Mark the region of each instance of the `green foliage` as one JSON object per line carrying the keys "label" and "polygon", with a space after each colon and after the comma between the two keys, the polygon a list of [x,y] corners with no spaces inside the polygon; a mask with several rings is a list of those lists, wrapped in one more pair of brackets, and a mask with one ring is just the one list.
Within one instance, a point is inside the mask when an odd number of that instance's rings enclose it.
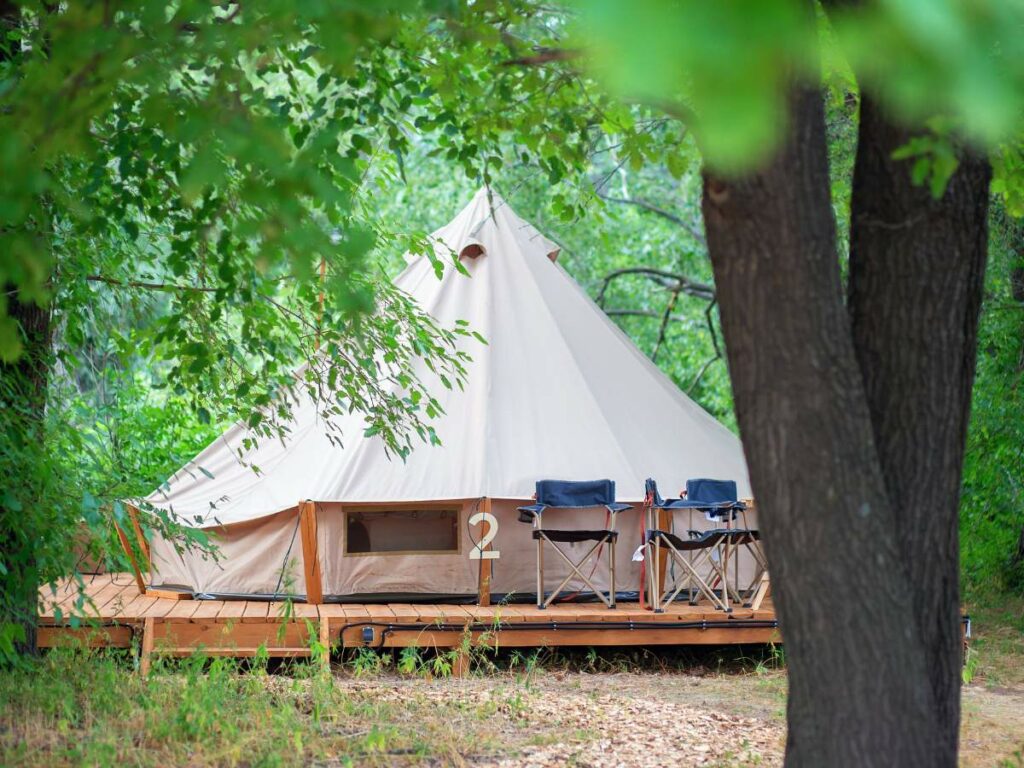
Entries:
{"label": "green foliage", "polygon": [[596,73],[617,92],[661,104],[671,113],[684,116],[696,132],[705,160],[718,167],[733,170],[763,160],[779,140],[785,128],[783,96],[790,71],[807,72],[813,60],[815,33],[805,8],[800,3],[765,0],[751,3],[645,0],[628,4],[604,0],[579,4],[584,17],[584,36],[592,54],[590,64]]}
{"label": "green foliage", "polygon": [[928,122],[929,132],[913,138],[905,145],[893,153],[894,159],[913,159],[911,166],[911,178],[915,185],[927,185],[933,197],[940,198],[959,163],[955,146],[949,132],[950,127],[941,121],[932,120]]}
{"label": "green foliage", "polygon": [[1001,197],[1007,212],[1010,216],[1019,218],[1024,217],[1024,136],[1000,146],[992,155],[993,171],[992,192]]}
{"label": "green foliage", "polygon": [[[56,386],[42,426],[44,441],[27,440],[24,420],[8,405],[0,418],[0,460],[5,470],[1,506],[6,517],[4,530],[8,538],[0,571],[0,604],[4,615],[20,617],[36,603],[22,593],[67,575],[97,565],[124,571],[129,566],[113,534],[112,521],[129,530],[126,510],[118,500],[147,493],[213,437],[218,426],[197,422],[185,399],[150,387],[141,374],[105,365],[94,369],[96,381],[61,380]],[[165,513],[150,517],[152,529],[183,536],[182,545],[209,549],[210,542],[202,531],[181,528]],[[0,400],[9,404],[19,399],[6,388],[11,380],[0,377]],[[5,623],[4,638],[21,625]],[[8,656],[9,644],[0,641],[0,657]],[[81,601],[71,609],[79,613],[86,607]],[[12,471],[15,466],[29,469],[19,472]]]}
{"label": "green foliage", "polygon": [[859,4],[826,4],[827,21],[819,9],[817,23],[807,4],[796,2],[719,2],[644,0],[638,3],[595,2],[580,4],[580,42],[588,67],[616,92],[663,106],[668,112],[684,117],[696,134],[706,161],[720,171],[739,171],[766,158],[784,135],[787,82],[794,76],[815,87],[820,80],[823,62],[826,76],[837,74],[872,91],[900,118],[918,125],[938,115],[950,119],[962,134],[983,147],[994,147],[1018,135],[1024,99],[1024,42],[1019,32],[1024,10],[1019,2],[974,2],[898,0]]}
{"label": "green foliage", "polygon": [[893,111],[903,119],[918,123],[939,114],[954,119],[964,135],[980,145],[992,147],[1018,133],[1024,101],[1024,38],[1019,33],[1024,9],[1019,2],[993,0],[965,3],[954,0],[886,0],[861,6],[846,6],[837,12],[829,11],[846,55],[863,86],[877,93]]}
{"label": "green foliage", "polygon": [[985,298],[979,334],[979,351],[967,451],[965,459],[961,516],[961,562],[969,598],[1011,588],[1024,595],[1024,580],[1012,558],[1024,523],[1024,394],[1024,303],[1021,299],[1023,288],[1013,289],[1014,281],[1024,280],[1024,224],[1007,216],[1000,206],[995,205],[991,221],[990,260],[987,272]]}

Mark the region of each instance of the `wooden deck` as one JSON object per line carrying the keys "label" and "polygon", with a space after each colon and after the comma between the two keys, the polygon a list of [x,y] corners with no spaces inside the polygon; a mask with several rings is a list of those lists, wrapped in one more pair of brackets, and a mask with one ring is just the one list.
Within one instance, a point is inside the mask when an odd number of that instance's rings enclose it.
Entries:
{"label": "wooden deck", "polygon": [[325,646],[392,648],[408,646],[444,648],[459,647],[468,633],[472,642],[496,647],[698,645],[779,642],[774,611],[769,599],[757,610],[737,608],[729,615],[705,605],[672,604],[665,613],[656,614],[633,603],[622,603],[613,611],[598,603],[558,603],[542,611],[531,605],[515,604],[487,606],[440,604],[315,604],[257,601],[172,599],[141,594],[131,574],[106,574],[86,577],[85,593],[92,603],[76,610],[79,590],[73,582],[60,585],[55,596],[47,587],[41,592],[39,646],[48,648],[74,641],[96,647],[129,647],[138,636],[146,667],[152,653],[186,656],[200,649],[211,655],[252,656],[261,649],[271,656],[310,656],[312,636]]}

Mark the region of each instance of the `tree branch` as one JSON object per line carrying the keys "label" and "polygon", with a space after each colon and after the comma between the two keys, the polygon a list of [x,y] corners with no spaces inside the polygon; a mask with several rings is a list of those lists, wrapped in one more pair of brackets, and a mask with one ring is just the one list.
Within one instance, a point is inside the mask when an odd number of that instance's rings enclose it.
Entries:
{"label": "tree branch", "polygon": [[715,291],[713,286],[695,281],[683,275],[659,269],[643,267],[631,267],[613,271],[604,277],[601,288],[598,293],[595,300],[598,305],[603,307],[606,292],[612,281],[620,277],[628,275],[642,275],[664,287],[675,292],[681,292],[704,300],[711,301],[715,300]]}
{"label": "tree branch", "polygon": [[711,365],[715,362],[721,359],[721,355],[715,355],[707,360],[700,368],[688,387],[686,391],[687,395],[691,395],[696,386],[701,380]]}
{"label": "tree branch", "polygon": [[583,52],[577,49],[569,49],[553,48],[537,46],[533,48],[534,53],[531,55],[514,58],[501,62],[501,66],[507,67],[514,66],[538,66],[553,62],[572,60],[581,56]]}
{"label": "tree branch", "polygon": [[599,188],[595,190],[598,197],[605,201],[623,204],[633,205],[659,216],[681,227],[706,249],[707,245],[704,235],[694,226],[679,216],[644,200],[636,198],[622,198],[614,197],[601,192]]}
{"label": "tree branch", "polygon": [[669,301],[666,306],[660,323],[658,339],[651,355],[652,362],[656,362],[658,354],[665,340],[667,329],[680,293],[682,286],[680,285],[677,289],[673,291]]}
{"label": "tree branch", "polygon": [[[646,310],[616,309],[607,309],[604,313],[611,317],[620,316],[624,316],[650,318],[663,318],[663,313]],[[684,323],[688,322],[686,318],[673,316],[668,319],[674,322]]]}
{"label": "tree branch", "polygon": [[171,283],[160,283],[130,280],[121,280],[100,275],[89,275],[85,279],[90,282],[99,282],[119,287],[134,288],[170,292],[187,292],[214,293],[219,289],[210,287],[200,287],[179,285]]}

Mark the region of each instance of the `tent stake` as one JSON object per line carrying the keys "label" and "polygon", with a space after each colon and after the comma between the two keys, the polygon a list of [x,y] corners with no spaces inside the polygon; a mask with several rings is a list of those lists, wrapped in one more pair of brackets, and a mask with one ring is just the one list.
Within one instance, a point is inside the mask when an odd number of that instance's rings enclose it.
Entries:
{"label": "tent stake", "polygon": [[315,502],[307,500],[299,503],[300,527],[304,566],[304,573],[306,592],[306,602],[310,604],[319,604],[323,602],[321,575],[317,549],[317,531],[316,508]]}

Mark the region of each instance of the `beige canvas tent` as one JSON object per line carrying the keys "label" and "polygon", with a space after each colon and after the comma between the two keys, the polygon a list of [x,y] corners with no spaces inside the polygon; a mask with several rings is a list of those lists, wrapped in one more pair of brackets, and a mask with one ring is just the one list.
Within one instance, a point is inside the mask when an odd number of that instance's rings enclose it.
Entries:
{"label": "beige canvas tent", "polygon": [[[252,451],[242,450],[245,426],[234,426],[145,500],[201,527],[216,528],[221,555],[216,561],[178,550],[173,542],[157,539],[151,545],[151,584],[218,596],[308,596],[312,600],[476,597],[482,577],[496,595],[530,595],[535,591],[534,548],[529,526],[518,522],[515,507],[531,498],[536,479],[613,479],[620,499],[637,503],[637,509],[620,515],[619,590],[637,590],[640,565],[630,559],[641,537],[639,509],[646,476],[656,477],[666,492],[681,487],[688,476],[736,479],[742,497],[750,494],[742,448],[737,438],[689,399],[640,352],[557,263],[558,247],[521,218],[497,195],[482,190],[448,225],[432,234],[442,261],[457,253],[469,275],[448,266],[440,280],[426,257],[413,258],[395,282],[445,327],[465,319],[488,343],[466,342],[471,357],[465,391],[436,389],[445,412],[434,424],[443,446],[419,445],[405,462],[388,457],[379,438],[365,437],[358,413],[339,425],[346,437],[344,449],[333,444],[313,402],[299,403],[291,436],[287,441],[264,440]],[[555,511],[568,526],[573,518],[591,528],[601,510]],[[554,586],[565,574],[554,562],[545,575]]]}

